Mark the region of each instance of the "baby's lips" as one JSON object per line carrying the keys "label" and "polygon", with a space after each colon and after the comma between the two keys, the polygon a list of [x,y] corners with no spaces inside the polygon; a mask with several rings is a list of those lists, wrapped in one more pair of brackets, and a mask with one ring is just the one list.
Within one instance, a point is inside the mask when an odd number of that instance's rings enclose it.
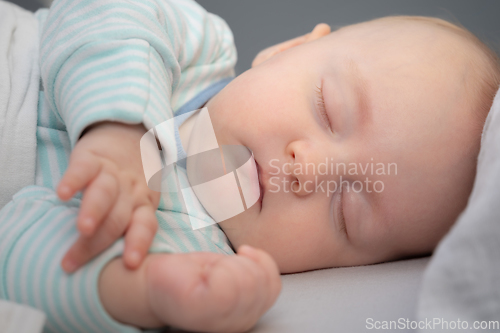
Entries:
{"label": "baby's lips", "polygon": [[187,171],[190,187],[182,190],[188,196],[191,189],[203,206],[214,220],[218,223],[240,214],[255,204],[259,199],[261,194],[256,163],[253,155],[247,147],[238,145],[220,146],[221,151],[216,151],[208,153],[204,153],[188,158],[187,165]]}

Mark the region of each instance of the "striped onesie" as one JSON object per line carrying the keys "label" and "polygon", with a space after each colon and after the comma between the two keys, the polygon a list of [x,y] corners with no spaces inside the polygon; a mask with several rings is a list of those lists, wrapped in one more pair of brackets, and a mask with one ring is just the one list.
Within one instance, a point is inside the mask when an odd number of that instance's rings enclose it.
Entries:
{"label": "striped onesie", "polygon": [[[137,328],[118,323],[105,312],[99,299],[97,286],[100,272],[107,263],[124,251],[122,239],[72,275],[65,274],[60,265],[63,255],[77,238],[76,220],[81,202],[81,193],[67,202],[59,201],[55,190],[67,167],[71,151],[85,127],[97,122],[108,120],[132,124],[143,123],[148,130],[170,118],[201,107],[233,78],[236,52],[231,31],[222,19],[206,11],[192,0],[62,0],[54,2],[50,10],[42,9],[34,14],[39,24],[41,81],[37,114],[37,144],[35,184],[18,191],[9,203],[0,210],[0,298],[30,305],[46,312],[47,321],[44,332],[98,333],[111,332],[140,332]],[[217,224],[193,231],[186,211],[195,208],[200,219],[212,220],[198,201],[185,202],[179,192],[162,193],[157,215],[159,229],[149,252],[181,252],[204,251],[228,254],[235,254],[226,236]],[[180,144],[172,142],[172,148],[180,156],[185,154]],[[180,178],[187,178],[183,168],[178,168]]]}

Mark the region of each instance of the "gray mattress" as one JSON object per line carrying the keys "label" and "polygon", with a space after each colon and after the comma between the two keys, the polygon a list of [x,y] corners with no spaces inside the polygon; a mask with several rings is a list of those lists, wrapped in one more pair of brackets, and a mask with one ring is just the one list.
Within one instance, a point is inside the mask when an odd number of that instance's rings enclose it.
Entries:
{"label": "gray mattress", "polygon": [[[416,311],[421,279],[430,257],[421,258],[364,266],[326,269],[282,276],[283,289],[276,303],[260,320],[250,333],[295,333],[315,333],[330,332],[351,333],[377,331],[381,330],[369,329],[368,318],[373,318],[373,324],[377,321],[396,321],[402,318],[406,320],[416,320]],[[407,332],[412,331],[402,329],[397,332]],[[184,332],[179,330],[170,330],[169,332]]]}

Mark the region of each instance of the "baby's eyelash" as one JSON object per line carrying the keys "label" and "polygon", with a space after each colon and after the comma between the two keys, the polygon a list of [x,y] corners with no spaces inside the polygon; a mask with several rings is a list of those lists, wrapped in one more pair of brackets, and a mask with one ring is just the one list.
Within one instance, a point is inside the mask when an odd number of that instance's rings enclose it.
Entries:
{"label": "baby's eyelash", "polygon": [[341,203],[341,207],[339,216],[341,228],[340,229],[341,232],[345,233],[346,237],[347,235],[346,223],[345,221],[344,212],[342,206],[343,206]]}
{"label": "baby's eyelash", "polygon": [[322,88],[316,86],[317,101],[316,103],[318,107],[320,115],[325,123],[328,129],[332,130],[331,125],[331,123],[328,114],[326,110]]}
{"label": "baby's eyelash", "polygon": [[344,233],[347,238],[348,236],[347,231],[345,218],[344,214],[343,203],[343,193],[342,195],[343,188],[339,194],[337,194],[341,197],[339,199],[340,201],[338,213],[337,212],[338,216],[337,216],[340,226],[340,232]]}

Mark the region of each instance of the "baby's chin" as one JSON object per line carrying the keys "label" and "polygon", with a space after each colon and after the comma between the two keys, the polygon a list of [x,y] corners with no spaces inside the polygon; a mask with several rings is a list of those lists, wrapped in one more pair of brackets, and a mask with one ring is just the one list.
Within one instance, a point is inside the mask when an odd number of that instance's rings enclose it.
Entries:
{"label": "baby's chin", "polygon": [[235,249],[241,245],[245,244],[252,245],[250,242],[253,244],[251,235],[255,233],[255,228],[252,227],[252,223],[255,224],[258,218],[260,210],[260,201],[245,211],[239,214],[218,223],[220,227],[224,232],[228,238]]}

